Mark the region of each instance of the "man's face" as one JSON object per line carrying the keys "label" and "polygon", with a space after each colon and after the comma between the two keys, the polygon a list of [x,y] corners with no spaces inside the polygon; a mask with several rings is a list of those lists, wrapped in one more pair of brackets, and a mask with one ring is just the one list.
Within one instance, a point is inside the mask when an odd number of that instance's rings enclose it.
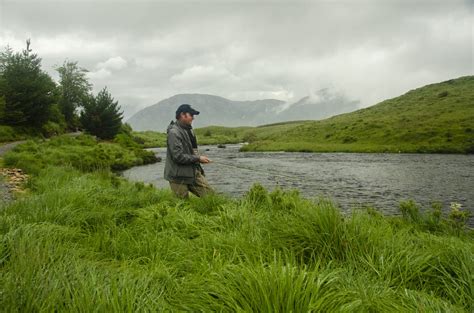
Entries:
{"label": "man's face", "polygon": [[192,114],[188,113],[181,113],[180,121],[185,124],[187,125],[191,125],[193,121],[194,117]]}

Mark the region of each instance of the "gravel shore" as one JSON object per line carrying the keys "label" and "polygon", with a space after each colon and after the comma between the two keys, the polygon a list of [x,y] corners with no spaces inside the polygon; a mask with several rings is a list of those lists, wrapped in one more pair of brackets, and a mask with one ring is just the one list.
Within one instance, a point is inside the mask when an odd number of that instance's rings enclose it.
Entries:
{"label": "gravel shore", "polygon": [[[11,184],[8,183],[8,178],[2,175],[0,175],[0,206],[5,204],[13,200],[14,196],[12,192],[12,188]],[[11,150],[16,146],[27,141],[23,140],[21,141],[17,141],[8,143],[0,146],[0,157],[1,157],[7,152]]]}

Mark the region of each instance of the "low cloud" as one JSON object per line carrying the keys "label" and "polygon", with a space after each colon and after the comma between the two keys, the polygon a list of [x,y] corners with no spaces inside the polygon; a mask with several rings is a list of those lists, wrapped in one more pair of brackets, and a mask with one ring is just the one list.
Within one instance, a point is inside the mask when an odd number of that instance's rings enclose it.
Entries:
{"label": "low cloud", "polygon": [[119,56],[115,57],[110,58],[104,62],[102,62],[98,63],[97,68],[101,69],[110,70],[120,70],[126,67],[127,65],[127,61],[121,57]]}
{"label": "low cloud", "polygon": [[213,83],[225,81],[232,82],[237,82],[238,78],[236,77],[230,72],[225,68],[211,65],[204,66],[200,65],[197,65],[184,69],[181,73],[173,75],[169,80],[173,83],[191,87],[196,86],[201,86]]}
{"label": "low cloud", "polygon": [[102,80],[111,76],[112,73],[109,70],[102,68],[100,70],[88,72],[87,75],[91,80]]}

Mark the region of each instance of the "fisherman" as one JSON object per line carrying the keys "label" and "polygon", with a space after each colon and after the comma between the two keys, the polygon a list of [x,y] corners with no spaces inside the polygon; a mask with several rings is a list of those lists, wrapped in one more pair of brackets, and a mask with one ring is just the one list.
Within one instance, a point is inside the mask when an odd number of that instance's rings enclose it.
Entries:
{"label": "fisherman", "polygon": [[200,197],[213,192],[206,179],[201,164],[206,164],[210,162],[209,158],[203,155],[199,155],[198,151],[197,140],[192,127],[192,123],[195,115],[199,115],[200,112],[194,109],[188,104],[181,104],[176,111],[176,121],[172,121],[168,127],[167,132],[167,153],[164,174],[164,178],[169,181],[171,189],[175,195],[181,198],[187,198],[190,192]]}

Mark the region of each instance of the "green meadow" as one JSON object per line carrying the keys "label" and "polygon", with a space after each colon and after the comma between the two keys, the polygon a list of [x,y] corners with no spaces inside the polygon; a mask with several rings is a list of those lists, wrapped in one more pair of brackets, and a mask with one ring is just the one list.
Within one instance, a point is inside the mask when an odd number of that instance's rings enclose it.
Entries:
{"label": "green meadow", "polygon": [[182,200],[173,197],[170,192],[139,183],[132,183],[116,175],[115,170],[146,162],[147,156],[123,140],[116,142],[98,142],[90,136],[69,137],[63,136],[45,142],[29,141],[5,155],[3,162],[5,167],[22,167],[31,175],[26,193],[0,208],[0,306],[4,312],[91,312],[198,311],[252,312],[473,312],[474,232],[466,227],[467,213],[454,204],[446,216],[438,203],[429,208],[421,208],[414,202],[400,203],[400,216],[387,217],[372,209],[363,208],[346,215],[329,199],[303,199],[297,191],[279,190],[268,191],[256,184],[241,199],[230,199],[220,195]]}

